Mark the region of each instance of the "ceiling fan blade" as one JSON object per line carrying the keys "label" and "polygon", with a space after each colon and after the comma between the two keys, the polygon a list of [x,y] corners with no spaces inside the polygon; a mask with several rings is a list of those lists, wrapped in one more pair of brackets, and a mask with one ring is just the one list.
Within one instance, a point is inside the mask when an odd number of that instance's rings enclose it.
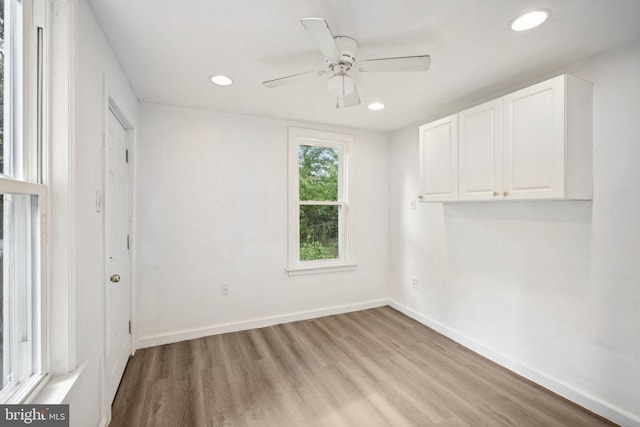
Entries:
{"label": "ceiling fan blade", "polygon": [[429,69],[431,61],[429,55],[424,55],[420,56],[402,57],[377,59],[371,60],[364,60],[359,62],[357,67],[359,72],[395,72],[418,71],[426,71]]}
{"label": "ceiling fan blade", "polygon": [[355,86],[352,92],[347,95],[343,97],[343,103],[345,108],[346,108],[359,105],[361,102],[359,95]]}
{"label": "ceiling fan blade", "polygon": [[336,43],[334,37],[326,21],[320,18],[305,18],[300,21],[307,31],[311,36],[315,44],[320,50],[325,58],[329,60],[339,60],[341,53]]}
{"label": "ceiling fan blade", "polygon": [[270,88],[292,83],[308,79],[314,77],[321,76],[326,73],[326,70],[322,69],[321,70],[305,72],[288,76],[267,81],[263,82],[263,85]]}

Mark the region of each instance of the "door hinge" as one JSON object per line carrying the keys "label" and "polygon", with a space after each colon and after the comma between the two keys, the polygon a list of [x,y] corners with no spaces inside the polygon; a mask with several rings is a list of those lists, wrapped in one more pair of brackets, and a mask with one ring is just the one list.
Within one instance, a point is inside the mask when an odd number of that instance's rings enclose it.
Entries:
{"label": "door hinge", "polygon": [[128,323],[128,329],[130,335],[132,332],[132,323],[130,319]]}
{"label": "door hinge", "polygon": [[126,163],[129,163],[129,151],[127,148],[125,151],[125,157]]}
{"label": "door hinge", "polygon": [[127,249],[130,249],[130,237],[131,236],[127,235]]}

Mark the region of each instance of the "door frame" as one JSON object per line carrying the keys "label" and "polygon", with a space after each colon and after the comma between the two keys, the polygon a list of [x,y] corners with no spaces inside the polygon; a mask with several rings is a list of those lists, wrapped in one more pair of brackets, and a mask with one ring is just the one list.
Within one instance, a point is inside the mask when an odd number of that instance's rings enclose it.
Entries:
{"label": "door frame", "polygon": [[108,304],[107,296],[108,290],[107,257],[108,251],[107,242],[108,224],[106,217],[105,201],[109,175],[108,165],[109,135],[109,116],[113,114],[125,130],[125,141],[126,147],[129,152],[128,191],[129,204],[128,233],[130,237],[131,246],[128,255],[130,281],[129,286],[129,298],[130,302],[129,315],[132,324],[130,336],[130,342],[131,356],[135,353],[135,344],[134,294],[135,278],[134,259],[134,244],[135,184],[134,150],[136,145],[136,130],[133,123],[119,106],[117,101],[110,92],[106,74],[104,80],[103,135],[103,155],[104,183],[101,193],[96,195],[96,208],[101,205],[101,211],[103,219],[103,296],[104,300],[102,352],[102,358],[100,362],[101,382],[102,419],[107,425],[111,420],[111,399],[108,394],[109,373],[106,366],[107,356],[107,340]]}

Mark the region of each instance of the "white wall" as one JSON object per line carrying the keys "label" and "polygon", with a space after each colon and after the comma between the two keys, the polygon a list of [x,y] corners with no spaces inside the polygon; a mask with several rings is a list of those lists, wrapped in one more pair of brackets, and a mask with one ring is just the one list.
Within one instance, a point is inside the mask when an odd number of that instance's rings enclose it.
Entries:
{"label": "white wall", "polygon": [[[417,126],[399,130],[390,139],[384,134],[349,129],[357,141],[351,151],[353,249],[358,268],[352,272],[293,277],[286,276],[286,148],[287,126],[301,123],[150,104],[139,107],[85,0],[78,0],[77,6],[75,124],[77,331],[77,361],[86,367],[70,396],[72,426],[96,426],[106,417],[101,401],[104,334],[104,214],[95,212],[95,191],[104,191],[104,75],[113,97],[140,133],[135,159],[138,177],[137,190],[135,333],[140,344],[147,345],[210,333],[251,325],[250,320],[292,318],[378,303],[390,294],[397,303],[490,352],[564,386],[587,398],[586,404],[598,402],[631,420],[640,418],[640,283],[640,196],[635,187],[640,180],[640,44],[597,56],[566,71],[594,82],[594,202],[419,204],[416,211],[409,210],[409,200],[418,194]],[[423,289],[410,288],[410,277],[420,276]],[[221,297],[221,283],[231,284],[231,296]]]}
{"label": "white wall", "polygon": [[137,122],[137,101],[117,63],[98,24],[85,0],[75,2],[75,23],[76,27],[75,48],[75,154],[75,172],[76,222],[75,226],[76,244],[75,262],[76,290],[76,359],[78,364],[86,363],[79,380],[67,399],[70,404],[71,426],[84,427],[98,425],[105,416],[102,399],[102,366],[104,362],[105,301],[104,296],[105,273],[104,260],[104,213],[96,212],[96,191],[104,192],[105,175],[104,158],[105,80],[110,95],[134,126]]}
{"label": "white wall", "polygon": [[[351,247],[357,267],[355,271],[291,277],[285,271],[287,264],[287,126],[292,125],[328,129],[320,126],[210,111],[143,103],[141,107],[140,130],[135,164],[137,172],[136,235],[134,244],[136,255],[135,335],[141,347],[273,322],[318,315],[338,306],[364,307],[370,303],[379,305],[387,295],[388,268],[388,134],[343,129],[354,136],[356,142],[349,149],[349,164]],[[222,283],[231,285],[231,296],[221,297]]]}
{"label": "white wall", "polygon": [[[597,56],[564,70],[594,83],[594,197],[592,202],[501,202],[497,203],[419,204],[416,211],[409,210],[409,201],[418,194],[418,127],[414,126],[392,133],[390,152],[390,270],[392,299],[408,312],[510,366],[623,423],[640,425],[640,192],[637,188],[640,180],[640,43]],[[422,289],[410,288],[411,276],[421,277]]]}

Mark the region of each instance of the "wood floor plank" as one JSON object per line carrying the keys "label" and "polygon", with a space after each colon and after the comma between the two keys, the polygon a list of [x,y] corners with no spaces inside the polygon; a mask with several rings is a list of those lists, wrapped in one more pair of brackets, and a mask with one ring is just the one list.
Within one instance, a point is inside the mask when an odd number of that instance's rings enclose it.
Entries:
{"label": "wood floor plank", "polygon": [[454,427],[483,426],[609,426],[613,424],[478,355],[389,307],[373,309],[204,338],[140,350],[130,359],[112,408],[111,427],[166,426],[203,427],[236,426],[240,427],[337,426],[395,427],[424,426]]}

